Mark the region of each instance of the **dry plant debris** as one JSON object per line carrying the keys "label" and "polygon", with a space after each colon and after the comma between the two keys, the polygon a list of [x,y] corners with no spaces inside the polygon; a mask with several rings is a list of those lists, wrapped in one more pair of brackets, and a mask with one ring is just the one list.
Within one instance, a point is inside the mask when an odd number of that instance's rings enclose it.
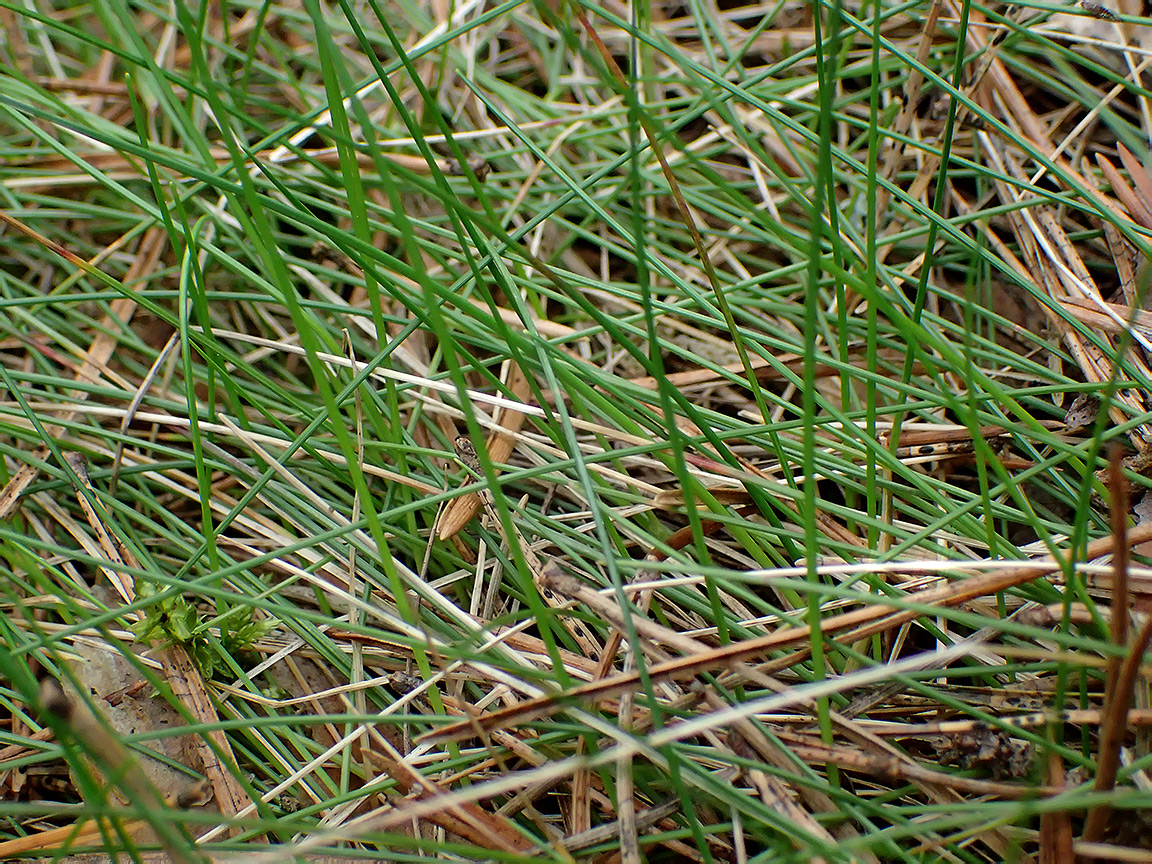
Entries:
{"label": "dry plant debris", "polygon": [[1152,308],[1147,305],[1152,199],[1151,23],[1138,4],[856,3],[319,3],[152,5],[108,1],[0,7],[0,858],[126,852],[148,861],[336,860],[830,862],[1148,860],[1152,559]]}

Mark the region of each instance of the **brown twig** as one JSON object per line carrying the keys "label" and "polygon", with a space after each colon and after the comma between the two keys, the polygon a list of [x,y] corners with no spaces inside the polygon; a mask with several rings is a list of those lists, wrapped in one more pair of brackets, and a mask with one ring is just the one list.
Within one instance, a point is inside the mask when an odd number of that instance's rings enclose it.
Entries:
{"label": "brown twig", "polygon": [[[1132,705],[1137,675],[1143,655],[1152,639],[1152,619],[1148,617],[1118,669],[1110,660],[1094,787],[1096,792],[1110,792],[1114,787],[1120,761],[1120,754],[1128,723],[1128,715]],[[1139,530],[1128,531],[1126,482],[1121,473],[1118,453],[1112,451],[1110,478],[1112,487],[1113,529],[1116,548],[1113,553],[1115,574],[1112,625],[1112,635],[1119,645],[1127,644],[1127,598],[1128,536]],[[1102,839],[1111,813],[1111,806],[1105,802],[1090,808],[1081,838],[1084,842],[1093,843]]]}
{"label": "brown twig", "polygon": [[[639,683],[639,674],[623,673],[575,687],[565,693],[532,698],[516,705],[459,723],[450,724],[424,734],[422,740],[451,741],[470,737],[479,731],[505,727],[552,715],[569,704],[608,697],[635,688]],[[704,655],[678,658],[653,665],[646,673],[652,682],[689,679],[702,672],[752,661],[770,652],[802,643],[811,637],[811,628],[807,625],[784,628],[766,636],[722,646]],[[1013,569],[991,573],[910,595],[901,600],[924,606],[954,606],[980,596],[997,593],[1033,580],[1065,566],[1071,562],[1048,558]],[[857,640],[914,620],[923,614],[916,610],[891,611],[887,606],[876,605],[824,619],[820,626],[825,635],[847,631],[850,639]],[[1105,537],[1088,544],[1087,558],[1094,558],[1113,552],[1114,538]],[[1138,526],[1129,532],[1129,542],[1136,543],[1152,540],[1152,525]]]}

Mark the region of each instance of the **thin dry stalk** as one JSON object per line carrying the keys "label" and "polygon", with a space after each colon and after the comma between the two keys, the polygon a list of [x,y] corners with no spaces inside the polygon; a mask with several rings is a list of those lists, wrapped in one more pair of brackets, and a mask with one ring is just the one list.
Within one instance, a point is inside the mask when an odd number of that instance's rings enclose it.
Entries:
{"label": "thin dry stalk", "polygon": [[[440,741],[461,740],[482,731],[507,727],[549,715],[564,709],[564,703],[607,697],[634,689],[640,681],[638,673],[620,673],[609,678],[572,688],[560,698],[550,695],[528,700],[516,706],[487,714],[464,723],[451,724],[426,734],[421,738]],[[772,651],[809,641],[811,629],[808,625],[783,628],[770,635],[717,648],[701,656],[691,656],[655,664],[647,670],[647,677],[653,682],[690,679],[701,672],[755,661]],[[1067,566],[1067,561],[1044,559],[1015,569],[977,576],[955,585],[948,585],[911,595],[908,600],[922,606],[954,606],[978,597],[1007,590]],[[826,635],[847,631],[846,638],[855,640],[892,629],[917,618],[921,613],[915,610],[891,611],[878,605],[823,619],[820,630]],[[1105,537],[1088,544],[1087,558],[1095,558],[1113,551],[1115,538]],[[1152,539],[1152,524],[1134,528],[1128,535],[1129,542],[1137,543]]]}
{"label": "thin dry stalk", "polygon": [[[1124,737],[1129,727],[1128,718],[1132,705],[1139,668],[1152,636],[1152,616],[1141,628],[1118,669],[1110,662],[1101,729],[1094,789],[1099,792],[1112,792],[1116,780]],[[1128,550],[1120,548],[1134,532],[1128,530],[1127,484],[1121,473],[1119,454],[1114,451],[1111,455],[1111,473],[1113,497],[1114,565],[1115,569],[1112,625],[1112,635],[1118,645],[1127,645],[1127,584]],[[1112,809],[1107,803],[1100,803],[1089,811],[1081,839],[1088,844],[1102,840]]]}

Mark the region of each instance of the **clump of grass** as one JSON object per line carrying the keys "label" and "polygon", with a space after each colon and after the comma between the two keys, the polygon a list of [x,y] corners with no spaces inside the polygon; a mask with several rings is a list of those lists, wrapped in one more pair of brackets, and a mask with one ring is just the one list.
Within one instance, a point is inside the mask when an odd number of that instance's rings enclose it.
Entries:
{"label": "clump of grass", "polygon": [[1128,636],[1128,608],[1147,605],[1141,508],[1148,458],[1148,323],[1141,307],[1152,189],[1141,159],[1152,131],[1140,77],[1144,19],[1030,4],[1001,9],[939,3],[794,6],[345,4],[144,7],[114,2],[0,10],[7,35],[0,74],[0,376],[2,635],[0,639],[0,854],[126,848],[179,860],[272,853],[508,860],[968,861],[1125,854],[1139,842],[1146,791],[1144,635]]}

